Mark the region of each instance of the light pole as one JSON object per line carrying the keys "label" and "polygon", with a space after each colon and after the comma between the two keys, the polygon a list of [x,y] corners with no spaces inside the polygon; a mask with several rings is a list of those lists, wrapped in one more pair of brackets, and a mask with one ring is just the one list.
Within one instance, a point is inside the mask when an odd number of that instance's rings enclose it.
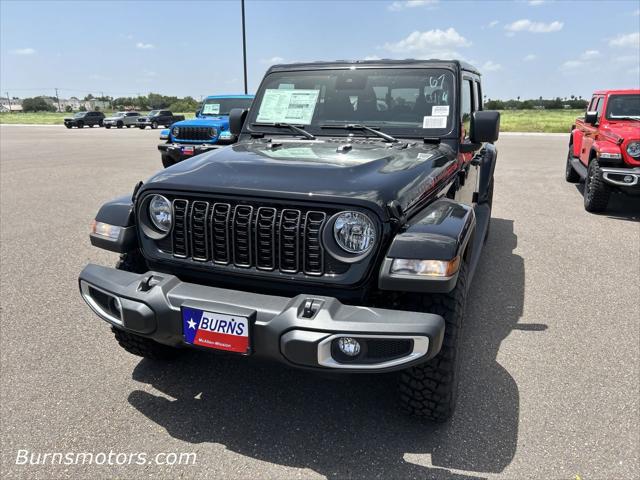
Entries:
{"label": "light pole", "polygon": [[245,96],[248,92],[247,81],[247,70],[246,47],[246,43],[245,20],[245,15],[244,0],[241,0],[242,24],[242,31],[243,53],[244,75],[244,90]]}

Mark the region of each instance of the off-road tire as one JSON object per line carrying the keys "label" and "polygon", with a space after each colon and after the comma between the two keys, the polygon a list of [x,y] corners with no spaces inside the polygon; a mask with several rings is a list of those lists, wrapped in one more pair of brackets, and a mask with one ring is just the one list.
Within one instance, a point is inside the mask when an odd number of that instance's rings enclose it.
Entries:
{"label": "off-road tire", "polygon": [[114,335],[120,346],[129,353],[135,355],[153,360],[169,360],[176,357],[179,352],[177,348],[172,347],[158,343],[150,339],[135,335],[115,327],[111,327]]}
{"label": "off-road tire", "polygon": [[605,211],[608,204],[611,192],[611,188],[605,183],[597,159],[592,159],[589,165],[587,175],[584,186],[584,207],[586,211],[595,213]]}
{"label": "off-road tire", "polygon": [[110,129],[111,127],[111,125],[105,125],[106,130],[107,129]]}
{"label": "off-road tire", "polygon": [[460,364],[460,345],[467,291],[467,265],[463,264],[459,273],[457,284],[454,290],[446,294],[437,294],[420,296],[419,300],[421,311],[441,315],[445,320],[445,332],[441,351],[432,359],[424,363],[412,367],[401,372],[399,381],[400,403],[402,409],[409,414],[427,419],[439,423],[447,421],[453,413],[457,399]]}
{"label": "off-road tire", "polygon": [[163,153],[161,156],[162,163],[165,169],[175,164],[176,163],[172,158],[170,155]]}
{"label": "off-road tire", "polygon": [[[111,327],[115,337],[121,347],[131,354],[154,360],[167,360],[173,358],[179,353],[179,349],[158,343],[150,339],[142,337],[114,327]],[[136,273],[144,273],[148,270],[145,259],[138,249],[122,255],[116,265],[116,269]]]}
{"label": "off-road tire", "polygon": [[571,161],[573,158],[572,149],[573,151],[573,146],[570,144],[569,149],[567,156],[565,171],[565,180],[570,183],[579,183],[581,178],[579,174],[575,170],[572,165]]}
{"label": "off-road tire", "polygon": [[65,126],[67,129],[71,129],[72,127],[72,125],[70,124],[65,124]]}

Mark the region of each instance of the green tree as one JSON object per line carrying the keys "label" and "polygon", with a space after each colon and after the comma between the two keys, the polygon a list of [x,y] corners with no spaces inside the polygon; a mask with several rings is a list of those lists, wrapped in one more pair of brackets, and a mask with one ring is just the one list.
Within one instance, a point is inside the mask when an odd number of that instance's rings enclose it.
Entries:
{"label": "green tree", "polygon": [[68,104],[65,108],[65,112],[69,113],[72,112],[72,107],[69,105]]}
{"label": "green tree", "polygon": [[37,97],[33,98],[27,98],[23,100],[22,105],[24,112],[52,112],[56,110],[54,106],[46,101],[43,97]]}

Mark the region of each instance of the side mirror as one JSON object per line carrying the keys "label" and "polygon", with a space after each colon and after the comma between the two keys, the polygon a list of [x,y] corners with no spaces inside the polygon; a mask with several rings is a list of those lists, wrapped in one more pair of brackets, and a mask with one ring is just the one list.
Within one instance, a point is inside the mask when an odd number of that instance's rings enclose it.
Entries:
{"label": "side mirror", "polygon": [[585,123],[586,123],[590,125],[595,125],[597,124],[598,116],[598,112],[596,111],[587,111],[584,118]]}
{"label": "side mirror", "polygon": [[470,140],[472,143],[479,144],[487,142],[492,143],[498,140],[500,124],[500,113],[496,111],[476,111],[472,116],[470,128]]}
{"label": "side mirror", "polygon": [[229,128],[231,133],[236,136],[240,134],[248,112],[247,109],[234,108],[236,109],[231,109],[229,116]]}

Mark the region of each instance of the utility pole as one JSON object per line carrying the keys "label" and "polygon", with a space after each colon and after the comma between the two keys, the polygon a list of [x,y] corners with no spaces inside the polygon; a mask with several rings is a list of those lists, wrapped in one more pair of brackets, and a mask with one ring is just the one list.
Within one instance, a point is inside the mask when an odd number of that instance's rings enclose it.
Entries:
{"label": "utility pole", "polygon": [[245,96],[248,92],[247,81],[247,68],[246,47],[246,43],[245,20],[245,13],[244,0],[241,0],[242,24],[242,31],[243,53],[244,75],[244,90]]}
{"label": "utility pole", "polygon": [[57,102],[58,104],[58,110],[59,112],[63,111],[61,109],[60,100],[58,94],[58,88],[55,88]]}
{"label": "utility pole", "polygon": [[11,101],[9,95],[9,93],[7,92],[5,92],[6,96],[7,96],[8,104],[9,113],[12,113],[11,105]]}

